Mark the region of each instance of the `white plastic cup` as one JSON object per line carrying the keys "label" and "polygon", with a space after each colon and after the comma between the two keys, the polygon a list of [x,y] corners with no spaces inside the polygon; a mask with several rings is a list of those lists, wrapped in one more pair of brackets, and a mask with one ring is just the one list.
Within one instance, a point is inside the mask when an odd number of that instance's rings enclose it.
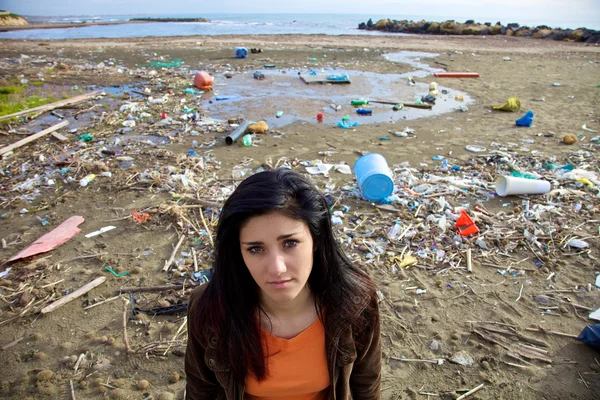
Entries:
{"label": "white plastic cup", "polygon": [[497,194],[500,196],[516,195],[523,194],[543,194],[549,192],[551,188],[550,182],[544,180],[528,179],[519,177],[507,176],[498,176],[495,185]]}

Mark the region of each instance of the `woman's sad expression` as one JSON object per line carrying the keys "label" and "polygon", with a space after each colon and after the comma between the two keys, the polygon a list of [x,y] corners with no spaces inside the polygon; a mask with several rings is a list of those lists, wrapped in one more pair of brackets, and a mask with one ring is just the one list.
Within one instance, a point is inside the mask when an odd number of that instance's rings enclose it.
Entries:
{"label": "woman's sad expression", "polygon": [[308,226],[304,221],[290,218],[277,212],[264,215],[252,217],[240,228],[240,245],[243,259],[251,275],[261,290],[263,300],[276,303],[282,303],[293,302],[305,287],[312,270],[314,249],[313,239]]}

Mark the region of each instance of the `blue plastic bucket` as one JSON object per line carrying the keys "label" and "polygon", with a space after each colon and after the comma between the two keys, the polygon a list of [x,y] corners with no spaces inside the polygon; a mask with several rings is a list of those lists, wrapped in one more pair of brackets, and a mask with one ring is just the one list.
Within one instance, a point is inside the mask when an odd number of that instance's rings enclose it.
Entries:
{"label": "blue plastic bucket", "polygon": [[388,166],[386,160],[381,154],[375,153],[369,153],[359,158],[354,165],[354,173],[360,189],[363,196],[366,200],[374,202],[379,202],[392,194],[394,189],[394,183],[392,177],[392,172]]}

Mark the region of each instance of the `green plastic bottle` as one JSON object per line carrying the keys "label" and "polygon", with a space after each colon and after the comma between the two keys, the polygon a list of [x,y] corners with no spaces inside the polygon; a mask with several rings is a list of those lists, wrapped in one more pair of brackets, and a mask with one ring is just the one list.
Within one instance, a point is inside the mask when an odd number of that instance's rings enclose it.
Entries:
{"label": "green plastic bottle", "polygon": [[351,100],[351,105],[364,105],[369,104],[368,100],[358,99],[360,100]]}
{"label": "green plastic bottle", "polygon": [[252,145],[252,135],[245,135],[243,139],[243,142],[244,146],[248,147]]}

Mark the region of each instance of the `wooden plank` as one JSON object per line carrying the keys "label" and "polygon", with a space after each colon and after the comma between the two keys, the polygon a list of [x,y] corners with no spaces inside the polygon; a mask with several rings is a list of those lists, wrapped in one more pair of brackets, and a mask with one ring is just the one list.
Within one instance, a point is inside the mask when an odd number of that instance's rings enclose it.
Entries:
{"label": "wooden plank", "polygon": [[62,142],[69,141],[69,139],[61,134],[57,132],[52,132],[51,135],[55,138]]}
{"label": "wooden plank", "polygon": [[6,115],[0,117],[0,121],[6,119],[23,115],[35,112],[41,112],[50,111],[54,109],[66,106],[75,104],[89,99],[95,97],[104,92],[101,90],[84,94],[67,99],[37,107],[15,113]]}
{"label": "wooden plank", "polygon": [[51,133],[69,124],[69,121],[65,120],[53,126],[42,131],[27,137],[12,144],[4,147],[0,149],[0,155],[2,155],[17,148],[21,147],[50,133]]}
{"label": "wooden plank", "polygon": [[76,290],[64,296],[53,303],[45,307],[41,311],[41,313],[44,314],[51,312],[59,308],[69,302],[79,297],[93,289],[106,281],[106,277],[99,277],[94,280],[90,282]]}
{"label": "wooden plank", "polygon": [[322,83],[343,84],[349,84],[351,83],[350,79],[344,80],[328,80],[327,77],[329,75],[320,74],[322,75],[301,75],[300,77],[306,84],[317,83]]}

